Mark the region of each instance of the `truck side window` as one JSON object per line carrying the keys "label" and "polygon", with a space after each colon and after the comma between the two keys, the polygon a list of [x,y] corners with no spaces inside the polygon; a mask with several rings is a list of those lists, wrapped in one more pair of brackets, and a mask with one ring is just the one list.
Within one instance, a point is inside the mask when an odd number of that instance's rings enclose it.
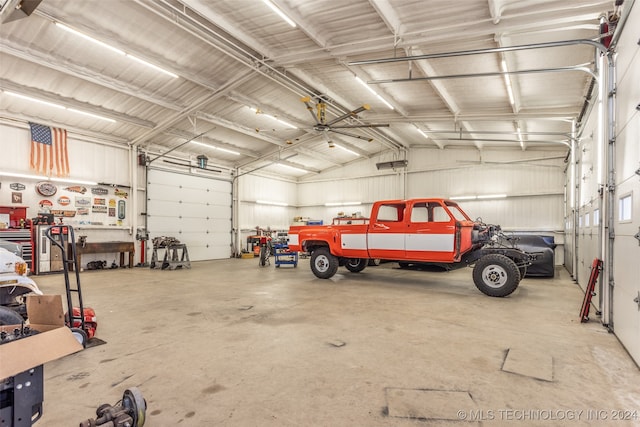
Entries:
{"label": "truck side window", "polygon": [[399,222],[403,221],[404,209],[404,205],[381,205],[378,210],[377,219],[378,222]]}
{"label": "truck side window", "polygon": [[438,205],[433,208],[433,221],[436,222],[449,222],[451,219],[443,206],[439,205]]}
{"label": "truck side window", "polygon": [[429,221],[428,214],[428,210],[426,204],[422,203],[424,204],[419,204],[414,205],[411,214],[411,223],[424,223]]}

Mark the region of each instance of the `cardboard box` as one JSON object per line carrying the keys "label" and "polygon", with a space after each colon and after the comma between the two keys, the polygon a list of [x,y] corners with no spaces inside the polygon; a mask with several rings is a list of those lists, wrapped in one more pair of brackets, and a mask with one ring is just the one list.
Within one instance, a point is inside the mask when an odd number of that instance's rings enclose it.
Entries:
{"label": "cardboard box", "polygon": [[[71,333],[70,329],[65,326],[62,304],[62,299],[60,295],[46,295],[38,296],[27,296],[27,311],[29,319],[28,325],[34,330],[41,331],[38,334],[0,345],[0,379],[5,379],[45,363],[82,350],[82,346]],[[9,332],[22,325],[11,325],[9,326],[0,326],[0,330]]]}

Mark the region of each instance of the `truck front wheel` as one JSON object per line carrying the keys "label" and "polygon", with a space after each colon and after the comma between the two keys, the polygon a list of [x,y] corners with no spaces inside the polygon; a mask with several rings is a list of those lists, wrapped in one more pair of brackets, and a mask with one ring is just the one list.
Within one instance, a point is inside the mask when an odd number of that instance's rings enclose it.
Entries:
{"label": "truck front wheel", "polygon": [[348,258],[345,263],[345,267],[351,272],[356,273],[360,272],[365,269],[365,268],[368,264],[369,260],[368,259],[352,258]]}
{"label": "truck front wheel", "polygon": [[327,247],[322,247],[313,251],[311,257],[310,264],[312,271],[316,277],[324,279],[332,278],[338,270],[339,262],[338,258],[332,255]]}
{"label": "truck front wheel", "polygon": [[489,254],[482,257],[477,261],[473,270],[473,279],[476,286],[480,291],[489,296],[496,297],[504,297],[515,291],[520,281],[520,273],[517,266],[513,260],[501,254]]}

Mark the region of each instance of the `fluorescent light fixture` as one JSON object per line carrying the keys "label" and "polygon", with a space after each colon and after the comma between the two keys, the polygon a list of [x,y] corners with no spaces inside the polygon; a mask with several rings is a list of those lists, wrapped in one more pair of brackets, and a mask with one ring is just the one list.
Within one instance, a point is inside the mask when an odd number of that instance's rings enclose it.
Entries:
{"label": "fluorescent light fixture", "polygon": [[54,22],[55,25],[60,28],[75,35],[83,38],[91,42],[99,45],[121,55],[126,55],[126,52],[123,51],[107,44],[82,33],[65,25],[58,22]]}
{"label": "fluorescent light fixture", "polygon": [[293,171],[305,173],[305,174],[309,172],[308,171],[303,169],[298,168],[284,164],[280,163],[276,165],[279,167],[283,167],[285,168]]}
{"label": "fluorescent light fixture", "polygon": [[67,109],[64,106],[46,101],[19,94],[11,91],[3,90],[4,93],[8,95],[26,100],[39,103],[56,108],[61,109]]}
{"label": "fluorescent light fixture", "polygon": [[424,131],[419,128],[416,127],[416,129],[424,138],[429,139],[429,137]]}
{"label": "fluorescent light fixture", "polygon": [[279,122],[284,125],[288,127],[293,129],[297,129],[297,127],[293,125],[275,117],[267,115],[270,117],[271,117]]}
{"label": "fluorescent light fixture", "polygon": [[52,107],[65,110],[76,113],[92,117],[98,119],[113,123],[117,122],[113,119],[109,118],[83,111],[72,108],[66,107],[62,105],[42,100],[28,96],[9,91],[3,90],[4,93],[11,96],[38,103]]}
{"label": "fluorescent light fixture", "polygon": [[90,181],[80,180],[69,178],[61,178],[51,177],[36,175],[16,173],[6,172],[0,171],[0,176],[38,180],[42,180],[60,182],[79,184],[90,185],[97,185],[97,182]]}
{"label": "fluorescent light fixture", "polygon": [[328,202],[323,205],[327,207],[346,206],[354,206],[361,205],[361,202]]}
{"label": "fluorescent light fixture", "polygon": [[208,144],[196,141],[190,141],[190,143],[202,146],[207,148],[216,150],[235,155],[240,155],[240,153],[235,151],[223,148],[222,148]]}
{"label": "fluorescent light fixture", "polygon": [[376,95],[389,109],[393,110],[395,109],[392,105],[378,94]]}
{"label": "fluorescent light fixture", "polygon": [[178,78],[178,75],[148,62],[126,52],[120,49],[113,47],[108,44],[93,38],[76,30],[58,22],[53,23],[58,27],[66,31],[83,38],[87,40],[100,46],[110,50],[118,54],[125,56],[157,71],[161,72],[174,78]]}
{"label": "fluorescent light fixture", "polygon": [[267,5],[275,12],[292,27],[296,28],[296,23],[285,14],[274,4],[269,0],[263,0],[263,2]]}
{"label": "fluorescent light fixture", "polygon": [[521,148],[525,149],[524,148],[524,144],[522,135],[520,126],[518,124],[516,129],[518,138],[520,143]]}
{"label": "fluorescent light fixture", "polygon": [[394,107],[381,96],[376,92],[365,82],[357,76],[355,76],[356,81],[365,87],[370,92],[374,95],[381,101],[389,108],[394,111]]}
{"label": "fluorescent light fixture", "polygon": [[287,207],[288,205],[289,204],[282,202],[268,201],[260,200],[256,200],[256,203],[259,204],[269,205]]}
{"label": "fluorescent light fixture", "polygon": [[162,69],[162,68],[127,53],[126,56],[140,63],[156,70],[170,76],[174,78],[180,77],[176,74],[166,70]]}
{"label": "fluorescent light fixture", "polygon": [[474,200],[478,197],[474,196],[453,196],[449,198],[452,200]]}
{"label": "fluorescent light fixture", "polygon": [[365,82],[357,76],[355,78],[357,82],[361,84],[363,86],[370,92],[374,95],[377,96],[378,94]]}
{"label": "fluorescent light fixture", "polygon": [[79,110],[72,108],[65,108],[69,111],[80,114],[92,117],[98,119],[106,121],[113,123],[117,122],[113,119],[105,117],[91,113]]}
{"label": "fluorescent light fixture", "polygon": [[396,160],[394,161],[376,163],[376,166],[378,170],[385,169],[390,169],[405,168],[409,165],[407,160]]}
{"label": "fluorescent light fixture", "polygon": [[496,199],[505,198],[508,196],[505,194],[494,194],[490,195],[479,195],[478,194],[477,199]]}
{"label": "fluorescent light fixture", "polygon": [[257,109],[253,107],[247,106],[250,110],[257,114],[259,114],[265,116],[282,124],[290,128],[294,129],[298,129],[298,127],[287,122],[283,120],[269,114],[264,113]]}
{"label": "fluorescent light fixture", "polygon": [[507,64],[506,66],[506,61],[503,59],[501,62],[501,66],[504,73],[504,78],[507,89],[509,100],[512,107],[515,107],[515,101],[510,77],[508,73]]}
{"label": "fluorescent light fixture", "polygon": [[334,143],[333,146],[338,148],[349,153],[359,157],[360,155],[357,153],[351,150],[340,145]]}
{"label": "fluorescent light fixture", "polygon": [[505,194],[494,194],[492,195],[482,195],[474,196],[476,195],[468,196],[453,196],[449,198],[452,200],[465,200],[496,199],[505,198],[508,196]]}

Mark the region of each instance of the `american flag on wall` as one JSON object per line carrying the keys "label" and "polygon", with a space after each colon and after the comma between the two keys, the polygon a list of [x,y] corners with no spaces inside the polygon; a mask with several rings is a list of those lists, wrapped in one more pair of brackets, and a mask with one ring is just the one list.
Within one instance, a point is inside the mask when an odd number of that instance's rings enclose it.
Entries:
{"label": "american flag on wall", "polygon": [[64,129],[54,128],[30,122],[31,134],[30,165],[31,169],[37,172],[47,175],[54,173],[58,176],[69,176],[69,164],[67,146],[67,131]]}

